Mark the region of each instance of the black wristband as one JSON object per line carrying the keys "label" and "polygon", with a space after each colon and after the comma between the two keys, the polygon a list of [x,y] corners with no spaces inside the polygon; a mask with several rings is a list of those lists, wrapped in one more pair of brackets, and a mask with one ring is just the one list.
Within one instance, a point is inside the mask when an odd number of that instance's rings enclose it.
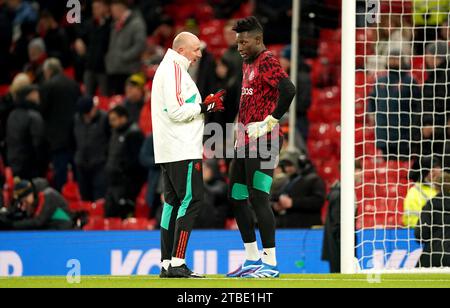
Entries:
{"label": "black wristband", "polygon": [[200,104],[201,109],[201,113],[207,113],[207,105],[203,103]]}

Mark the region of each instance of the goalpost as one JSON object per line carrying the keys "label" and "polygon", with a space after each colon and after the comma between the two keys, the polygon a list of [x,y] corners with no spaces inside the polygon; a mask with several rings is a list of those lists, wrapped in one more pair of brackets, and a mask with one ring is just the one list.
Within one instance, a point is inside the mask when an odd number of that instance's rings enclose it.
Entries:
{"label": "goalpost", "polygon": [[443,175],[449,165],[447,159],[450,155],[450,131],[449,127],[450,103],[450,31],[447,22],[449,18],[450,0],[342,0],[342,12],[341,133],[341,272],[345,274],[364,273],[450,273],[450,257],[450,201],[447,208],[445,198],[450,198],[449,176]]}
{"label": "goalpost", "polygon": [[341,271],[345,274],[352,274],[356,272],[355,261],[355,239],[354,235],[355,229],[355,208],[354,161],[355,153],[354,148],[355,138],[355,73],[355,48],[356,4],[355,0],[343,0],[342,5],[342,78],[341,102],[342,106],[341,121]]}

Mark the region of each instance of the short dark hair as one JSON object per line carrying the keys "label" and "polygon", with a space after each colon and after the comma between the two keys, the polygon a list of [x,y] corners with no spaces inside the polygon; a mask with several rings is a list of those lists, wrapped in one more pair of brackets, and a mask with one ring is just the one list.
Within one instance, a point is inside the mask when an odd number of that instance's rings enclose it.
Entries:
{"label": "short dark hair", "polygon": [[113,113],[120,117],[127,117],[125,118],[129,119],[129,113],[127,109],[122,105],[117,105],[109,111],[109,114],[113,114]]}
{"label": "short dark hair", "polygon": [[250,17],[246,17],[248,18],[238,20],[233,28],[234,31],[238,33],[249,32],[253,32],[262,34],[264,31],[263,27],[256,17],[252,16]]}

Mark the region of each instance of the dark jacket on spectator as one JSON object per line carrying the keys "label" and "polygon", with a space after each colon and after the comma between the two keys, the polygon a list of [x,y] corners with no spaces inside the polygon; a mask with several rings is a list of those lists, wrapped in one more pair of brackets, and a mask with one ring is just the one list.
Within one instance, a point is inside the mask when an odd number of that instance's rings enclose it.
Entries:
{"label": "dark jacket on spectator", "polygon": [[324,239],[323,243],[322,260],[330,262],[330,273],[341,273],[341,266],[340,264],[341,260],[340,256],[341,248],[340,249],[341,241],[341,204],[340,200],[341,196],[341,188],[340,183],[336,183],[333,187],[328,197],[329,203],[328,213],[327,215],[324,232]]}
{"label": "dark jacket on spectator", "polygon": [[74,122],[74,134],[76,146],[75,159],[76,166],[82,169],[89,169],[98,167],[103,165],[106,163],[107,157],[110,134],[110,128],[107,114],[102,111],[98,111],[96,115],[89,124],[85,122],[82,115],[76,114]]}
{"label": "dark jacket on spectator", "polygon": [[45,42],[48,57],[54,58],[58,58],[61,62],[64,67],[69,66],[71,53],[70,52],[70,41],[65,29],[61,27],[54,29],[49,29],[45,34],[43,38]]}
{"label": "dark jacket on spectator", "polygon": [[6,146],[5,148],[6,137],[7,121],[10,114],[14,108],[14,99],[11,93],[7,93],[4,97],[0,98],[0,149],[0,153],[6,157]]}
{"label": "dark jacket on spectator", "polygon": [[212,178],[204,183],[204,204],[195,225],[195,228],[202,229],[223,229],[228,215],[228,209],[229,211],[227,196],[227,185],[223,178],[221,177],[217,161],[212,160],[206,162],[212,169],[214,174]]}
{"label": "dark jacket on spectator", "polygon": [[241,95],[242,87],[242,66],[243,60],[237,49],[237,46],[233,46],[228,49],[225,53],[222,58],[222,62],[227,66],[228,70],[226,78],[222,81],[220,86],[227,91],[224,103],[225,109],[223,115],[217,115],[224,118],[224,123],[234,123],[235,120],[238,113]]}
{"label": "dark jacket on spectator", "polygon": [[312,167],[307,169],[300,175],[293,176],[289,184],[284,190],[283,194],[286,194],[293,199],[293,207],[285,212],[287,213],[278,217],[278,225],[282,228],[310,228],[317,225],[322,225],[321,215],[321,211],[325,201],[326,195],[326,189],[324,181],[319,177]]}
{"label": "dark jacket on spectator", "polygon": [[378,148],[382,149],[385,154],[395,155],[410,155],[410,144],[420,133],[411,128],[413,125],[418,126],[417,119],[411,116],[411,112],[416,112],[420,106],[420,100],[421,96],[420,89],[415,80],[406,72],[391,71],[387,76],[382,77],[377,80],[377,85],[369,98],[368,111],[374,114],[377,123],[376,134],[376,144]]}
{"label": "dark jacket on spectator", "polygon": [[28,218],[13,223],[12,228],[14,230],[68,230],[73,229],[73,221],[67,203],[61,195],[55,190],[51,188],[47,188],[42,192],[38,193],[36,199],[36,211],[33,217]]}
{"label": "dark jacket on spectator", "polygon": [[160,167],[155,164],[155,163],[153,137],[154,136],[149,135],[143,144],[140,153],[139,159],[142,166],[148,169],[148,175],[147,179],[148,183],[148,187],[146,199],[147,202],[150,207],[154,208],[155,197],[157,193],[157,190],[160,179],[161,171]]}
{"label": "dark jacket on spectator", "polygon": [[54,76],[49,80],[44,83],[41,89],[41,109],[46,127],[46,137],[50,147],[50,151],[65,150],[70,148],[74,117],[77,110],[77,102],[80,95],[79,85],[74,81],[62,74],[59,74]]}
{"label": "dark jacket on spectator", "polygon": [[421,257],[417,266],[422,268],[441,267],[450,267],[450,198],[439,196],[427,203],[421,213],[420,222],[418,226],[415,230],[415,236],[417,239],[423,246],[423,252]]}
{"label": "dark jacket on spectator", "polygon": [[216,63],[213,55],[206,49],[202,51],[203,55],[198,64],[197,71],[195,72],[194,81],[196,81],[197,86],[202,97],[205,98],[210,94],[214,93],[217,89],[216,68]]}
{"label": "dark jacket on spectator", "polygon": [[423,108],[422,117],[429,115],[433,116],[435,126],[442,126],[446,125],[448,116],[450,112],[450,62],[444,61],[437,69],[431,72],[424,85],[423,92]]}
{"label": "dark jacket on spectator", "polygon": [[139,161],[139,155],[144,139],[144,137],[137,124],[129,123],[120,129],[113,131],[109,144],[108,157],[106,165],[106,172],[108,181],[112,186],[119,185],[129,185],[135,187],[140,191],[142,185],[145,180],[146,175]]}
{"label": "dark jacket on spectator", "polygon": [[133,123],[139,123],[140,118],[142,109],[145,103],[143,98],[140,101],[133,103],[127,100],[124,101],[124,106],[127,110],[129,114],[130,118],[130,121]]}
{"label": "dark jacket on spectator", "polygon": [[9,165],[11,166],[15,175],[21,178],[30,180],[38,176],[42,176],[45,171],[45,152],[44,143],[45,139],[44,130],[44,122],[36,104],[30,102],[24,101],[17,104],[15,108],[9,116],[7,123],[7,135],[6,139],[7,147],[7,157]]}
{"label": "dark jacket on spectator", "polygon": [[12,34],[13,30],[12,25],[12,17],[7,8],[5,4],[0,4],[0,67],[2,68],[0,71],[0,84],[5,84],[9,82],[10,77],[9,75],[11,71],[12,67],[10,51],[12,40]]}
{"label": "dark jacket on spectator", "polygon": [[105,56],[108,51],[111,29],[111,19],[106,19],[103,23],[99,23],[93,20],[89,20],[86,30],[86,35],[84,35],[83,39],[87,47],[86,54],[86,64],[85,66],[86,70],[95,72],[96,73],[106,73],[105,60]]}
{"label": "dark jacket on spectator", "polygon": [[122,29],[119,30],[115,29],[115,23],[113,23],[110,38],[108,52],[106,55],[106,69],[108,74],[130,75],[139,71],[141,66],[141,56],[146,46],[146,26],[140,14],[133,12],[126,21]]}

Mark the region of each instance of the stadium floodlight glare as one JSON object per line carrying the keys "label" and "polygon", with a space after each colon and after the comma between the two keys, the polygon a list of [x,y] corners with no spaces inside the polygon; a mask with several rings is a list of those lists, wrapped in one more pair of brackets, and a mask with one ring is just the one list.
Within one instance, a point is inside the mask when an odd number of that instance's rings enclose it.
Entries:
{"label": "stadium floodlight glare", "polygon": [[450,273],[450,201],[450,176],[445,173],[450,165],[448,159],[450,152],[449,134],[450,68],[450,33],[448,24],[450,9],[450,1],[444,0],[415,1],[405,0],[342,0],[342,54],[341,179],[341,270],[344,274],[367,273]]}

